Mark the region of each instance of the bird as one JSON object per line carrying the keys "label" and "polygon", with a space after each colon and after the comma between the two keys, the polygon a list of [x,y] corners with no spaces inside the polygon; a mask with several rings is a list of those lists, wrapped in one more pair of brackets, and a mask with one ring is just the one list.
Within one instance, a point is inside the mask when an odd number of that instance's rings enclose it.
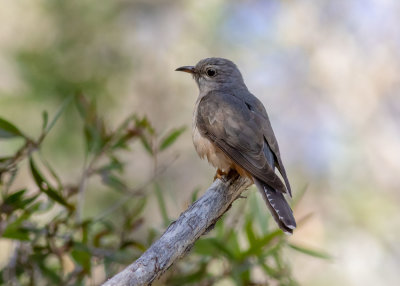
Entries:
{"label": "bird", "polygon": [[[292,196],[290,184],[281,157],[277,141],[265,108],[261,101],[249,91],[237,66],[231,60],[215,57],[201,59],[195,66],[182,66],[175,70],[190,73],[199,87],[199,95],[196,101],[192,121],[192,137],[195,148],[200,158],[207,158],[208,162],[217,169],[216,176],[219,178],[233,170],[241,176],[248,177],[256,186],[265,201],[267,206],[278,226],[287,234],[292,234],[297,225],[292,211],[284,195]],[[276,173],[274,169],[278,170],[283,180]]]}

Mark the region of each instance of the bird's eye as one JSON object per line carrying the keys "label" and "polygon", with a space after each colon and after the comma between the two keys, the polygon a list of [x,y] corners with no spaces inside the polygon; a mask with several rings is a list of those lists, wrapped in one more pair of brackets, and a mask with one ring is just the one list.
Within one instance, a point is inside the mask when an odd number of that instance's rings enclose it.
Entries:
{"label": "bird's eye", "polygon": [[215,69],[211,68],[210,68],[206,70],[206,74],[210,77],[214,77],[216,74],[217,73]]}

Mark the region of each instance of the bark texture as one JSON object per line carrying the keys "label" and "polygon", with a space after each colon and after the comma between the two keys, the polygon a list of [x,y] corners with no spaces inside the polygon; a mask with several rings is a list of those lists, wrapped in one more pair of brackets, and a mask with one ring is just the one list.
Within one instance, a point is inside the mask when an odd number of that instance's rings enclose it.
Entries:
{"label": "bark texture", "polygon": [[180,216],[175,222],[171,223],[163,235],[138,259],[119,273],[104,283],[103,286],[129,285],[150,285],[154,280],[158,278],[178,259],[184,256],[191,248],[198,238],[212,228],[217,221],[230,207],[233,201],[237,199],[243,191],[252,184],[249,179],[240,177],[236,174],[231,174],[230,176],[215,180],[203,196],[194,203],[184,212]]}

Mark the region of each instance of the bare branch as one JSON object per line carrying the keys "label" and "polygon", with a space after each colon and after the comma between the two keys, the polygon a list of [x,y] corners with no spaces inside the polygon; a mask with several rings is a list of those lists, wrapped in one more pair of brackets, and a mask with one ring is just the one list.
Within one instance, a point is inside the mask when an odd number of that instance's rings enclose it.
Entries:
{"label": "bare branch", "polygon": [[212,228],[217,221],[230,207],[233,201],[239,197],[243,190],[251,185],[250,180],[240,177],[236,174],[232,174],[223,181],[219,179],[212,184],[203,196],[194,203],[184,212],[180,216],[175,222],[171,223],[163,235],[139,258],[133,263],[112,278],[105,282],[102,286],[139,285],[150,285],[154,280],[158,278],[178,259],[187,254],[197,239],[203,234]]}

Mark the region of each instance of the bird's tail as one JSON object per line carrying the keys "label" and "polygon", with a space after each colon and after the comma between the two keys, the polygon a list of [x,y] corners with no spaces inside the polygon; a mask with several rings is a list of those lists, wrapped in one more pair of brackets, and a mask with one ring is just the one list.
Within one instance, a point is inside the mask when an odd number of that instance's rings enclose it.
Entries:
{"label": "bird's tail", "polygon": [[285,233],[292,234],[294,229],[296,228],[296,222],[291,209],[289,205],[285,199],[283,194],[273,189],[263,182],[253,177],[255,184],[262,195],[271,213],[275,220],[278,225]]}

